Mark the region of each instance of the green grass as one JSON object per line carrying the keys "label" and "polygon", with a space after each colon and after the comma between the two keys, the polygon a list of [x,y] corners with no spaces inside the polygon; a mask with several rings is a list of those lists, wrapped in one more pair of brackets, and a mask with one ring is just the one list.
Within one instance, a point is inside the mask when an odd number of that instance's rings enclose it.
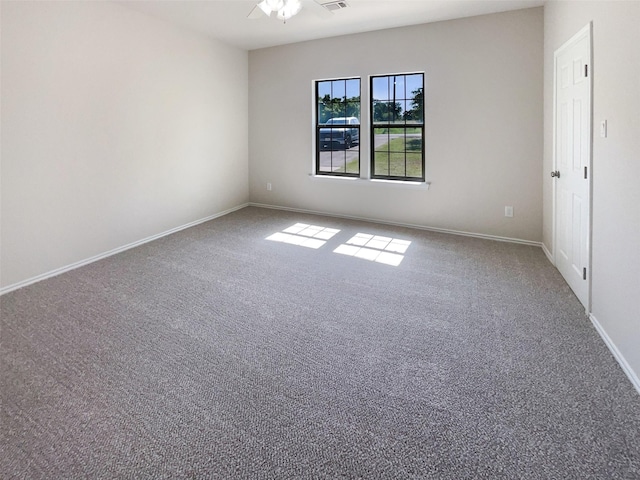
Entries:
{"label": "green grass", "polygon": [[[410,138],[405,140],[405,138],[395,138],[389,142],[377,147],[374,153],[375,162],[373,175],[394,176],[403,177],[422,178],[423,174],[422,169],[422,139],[418,138]],[[356,171],[358,166],[358,161],[354,160],[346,165],[347,171]]]}
{"label": "green grass", "polygon": [[358,174],[359,172],[359,165],[358,158],[347,163],[345,166],[337,168],[332,170],[333,173],[351,173]]}
{"label": "green grass", "polygon": [[410,134],[421,133],[421,129],[417,127],[399,128],[378,128],[376,127],[375,131],[377,135],[378,134],[384,134],[388,133],[395,134],[401,134],[405,133]]}

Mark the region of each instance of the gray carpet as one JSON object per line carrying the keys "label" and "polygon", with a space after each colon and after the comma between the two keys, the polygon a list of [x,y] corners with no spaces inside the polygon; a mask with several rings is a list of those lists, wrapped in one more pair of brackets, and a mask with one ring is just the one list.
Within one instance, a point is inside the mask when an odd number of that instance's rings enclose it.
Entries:
{"label": "gray carpet", "polygon": [[[640,398],[590,323],[581,306],[539,248],[413,230],[333,218],[248,208],[1,297],[1,478],[445,478],[640,479]],[[411,241],[398,267],[332,252],[359,233]],[[318,249],[265,239],[299,222],[341,230]]]}

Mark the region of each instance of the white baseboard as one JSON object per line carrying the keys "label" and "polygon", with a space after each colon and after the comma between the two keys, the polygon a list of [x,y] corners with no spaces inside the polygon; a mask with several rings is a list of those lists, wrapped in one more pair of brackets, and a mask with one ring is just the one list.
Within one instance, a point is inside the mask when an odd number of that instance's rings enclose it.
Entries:
{"label": "white baseboard", "polygon": [[354,216],[330,213],[318,211],[280,206],[250,202],[248,206],[302,213],[356,220],[388,225],[403,227],[436,232],[498,241],[521,244],[538,247],[542,246],[541,242],[532,241],[514,238],[497,236],[477,233],[453,230],[433,227],[429,227],[421,225],[386,221],[374,218]]}
{"label": "white baseboard", "polygon": [[593,314],[589,314],[589,317],[592,323],[622,369],[627,376],[638,393],[640,394],[640,380],[638,376],[631,366],[628,363],[604,329]]}
{"label": "white baseboard", "polygon": [[241,209],[247,207],[247,203],[226,210],[206,217],[145,238],[131,243],[65,266],[2,288],[0,288],[0,296],[26,286],[61,274],[130,249],[194,226],[228,214]]}
{"label": "white baseboard", "polygon": [[547,257],[551,264],[555,266],[555,260],[553,256],[544,243],[541,243],[541,247],[544,253]]}

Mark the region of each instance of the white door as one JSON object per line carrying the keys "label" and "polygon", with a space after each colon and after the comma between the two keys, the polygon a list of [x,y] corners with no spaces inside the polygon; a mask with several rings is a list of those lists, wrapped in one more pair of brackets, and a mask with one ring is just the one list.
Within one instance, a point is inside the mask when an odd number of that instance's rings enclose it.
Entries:
{"label": "white door", "polygon": [[555,169],[551,174],[555,183],[555,246],[554,250],[556,266],[587,311],[589,310],[590,273],[590,212],[591,158],[591,25],[588,25],[564,45],[555,52]]}

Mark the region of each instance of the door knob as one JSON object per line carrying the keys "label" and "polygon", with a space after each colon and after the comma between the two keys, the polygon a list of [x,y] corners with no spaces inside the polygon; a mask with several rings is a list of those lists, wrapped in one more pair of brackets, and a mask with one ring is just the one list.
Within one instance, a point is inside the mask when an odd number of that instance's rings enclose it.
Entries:
{"label": "door knob", "polygon": [[561,178],[560,177],[560,172],[558,171],[552,171],[551,173],[551,177]]}

